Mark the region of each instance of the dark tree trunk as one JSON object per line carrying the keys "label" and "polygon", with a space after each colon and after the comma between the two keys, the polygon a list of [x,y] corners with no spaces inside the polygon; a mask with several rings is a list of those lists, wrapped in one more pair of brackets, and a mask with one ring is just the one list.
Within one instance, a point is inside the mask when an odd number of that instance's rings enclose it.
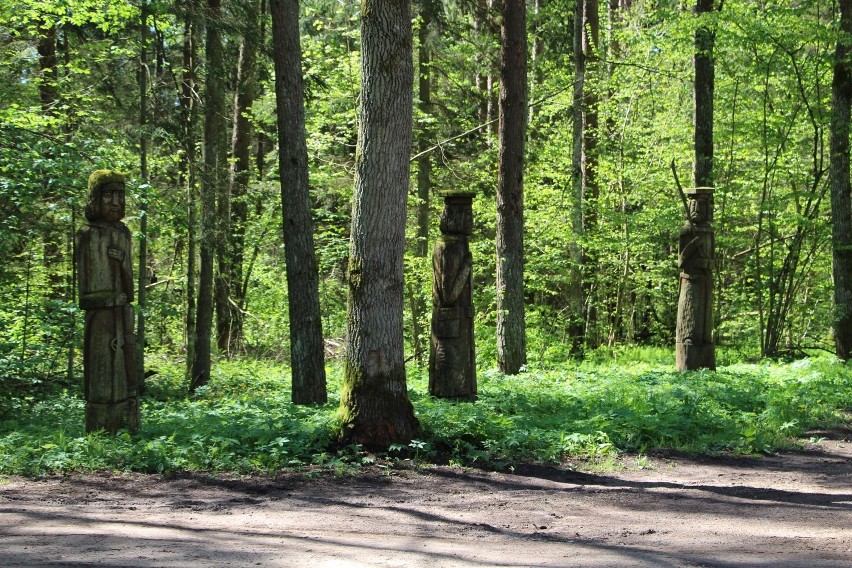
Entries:
{"label": "dark tree trunk", "polygon": [[[40,26],[37,44],[39,75],[37,83],[42,112],[47,116],[58,117],[59,100],[57,42],[57,26],[50,16],[46,16]],[[63,233],[56,230],[56,219],[51,215],[46,215],[38,225],[43,234],[44,267],[48,275],[51,299],[64,300],[67,289],[65,281],[60,270],[65,265],[64,252]],[[42,181],[44,190],[43,199],[57,202],[59,197],[46,178]],[[50,148],[43,153],[48,160],[55,159],[55,149]],[[68,123],[66,115],[66,129]]]}
{"label": "dark tree trunk", "polygon": [[315,258],[311,204],[309,193],[307,151],[305,136],[304,94],[299,29],[299,0],[270,0],[275,61],[277,116],[279,144],[279,163],[283,212],[283,229],[288,289],[292,378],[292,401],[297,404],[325,403],[327,399],[317,262]]}
{"label": "dark tree trunk", "polygon": [[39,66],[40,74],[38,88],[42,111],[48,115],[55,115],[58,100],[57,67],[57,54],[56,50],[57,36],[57,29],[54,22],[46,20],[40,27],[37,48],[39,56]]}
{"label": "dark tree trunk", "polygon": [[139,119],[141,133],[140,138],[140,177],[142,181],[141,199],[139,203],[140,213],[138,264],[136,346],[136,375],[139,394],[145,394],[144,354],[146,330],[145,323],[145,317],[148,256],[147,239],[148,205],[147,201],[149,172],[148,167],[148,84],[149,73],[148,64],[148,21],[147,4],[142,4],[141,11],[141,23],[139,83],[140,110]]}
{"label": "dark tree trunk", "polygon": [[192,367],[195,361],[196,331],[197,265],[196,261],[197,251],[196,241],[197,231],[196,194],[196,166],[195,131],[197,107],[194,95],[196,86],[195,77],[196,52],[195,23],[195,16],[192,4],[188,3],[185,7],[186,11],[183,36],[180,102],[181,114],[181,133],[184,152],[180,168],[181,186],[186,188],[187,223],[186,314],[185,327],[187,372],[191,384],[192,376]]}
{"label": "dark tree trunk", "polygon": [[523,235],[524,227],[523,204],[523,175],[526,117],[526,49],[525,0],[504,0],[501,36],[501,82],[499,104],[499,154],[497,204],[497,232],[496,241],[497,263],[496,277],[497,295],[497,352],[499,369],[506,374],[517,374],[526,362],[526,350],[523,271],[524,267]]}
{"label": "dark tree trunk", "polygon": [[363,0],[361,4],[362,18],[362,86],[348,277],[348,308],[347,349],[341,399],[343,441],[376,447],[409,442],[420,429],[407,392],[403,346],[403,261],[410,154],[412,143],[412,93],[413,81],[411,17],[409,0]]}
{"label": "dark tree trunk", "polygon": [[[573,122],[573,148],[572,163],[575,207],[573,217],[573,229],[579,242],[597,226],[596,204],[599,191],[596,173],[597,162],[598,98],[595,88],[589,88],[589,72],[595,69],[599,39],[599,9],[597,0],[578,0],[575,5],[574,20],[574,52],[575,66]],[[590,324],[594,314],[589,301],[590,287],[589,275],[593,273],[594,257],[578,242],[571,244],[571,255],[574,262],[570,303],[570,317],[568,327],[575,353],[580,352],[589,341]]]}
{"label": "dark tree trunk", "polygon": [[833,70],[830,145],[831,162],[830,173],[833,257],[832,258],[835,312],[834,321],[834,332],[837,357],[847,361],[852,355],[852,199],[850,195],[850,108],[852,104],[852,65],[849,60],[852,37],[852,0],[839,0],[841,36],[837,44]]}
{"label": "dark tree trunk", "polygon": [[[419,258],[428,256],[429,218],[430,195],[431,189],[431,154],[425,151],[430,147],[430,127],[424,127],[420,134],[418,142],[418,151],[420,155],[417,160],[417,193],[418,197],[417,218],[417,230],[416,253]],[[431,31],[433,17],[431,0],[421,0],[421,24],[419,32],[418,83],[419,109],[425,116],[431,112],[431,53],[429,36]]]}
{"label": "dark tree trunk", "polygon": [[258,0],[245,0],[243,8],[243,31],[239,51],[236,87],[233,109],[230,176],[226,210],[221,213],[228,216],[219,220],[228,224],[228,230],[223,232],[222,246],[219,251],[219,271],[216,288],[217,332],[217,344],[220,352],[230,354],[239,351],[242,343],[244,300],[242,290],[245,230],[248,209],[246,198],[251,171],[252,131],[251,123],[247,114],[255,101],[257,52],[260,36]]}
{"label": "dark tree trunk", "polygon": [[[714,317],[714,288],[715,238],[711,223],[713,219],[713,165],[714,49],[715,31],[705,22],[700,22],[695,32],[694,50],[694,179],[696,188],[689,191],[688,222],[681,230],[679,249],[680,282],[676,336],[676,370],[715,369],[715,347],[713,341]],[[697,0],[695,11],[699,18],[715,9],[713,0]]]}
{"label": "dark tree trunk", "polygon": [[204,108],[204,161],[201,185],[201,221],[199,250],[200,270],[198,289],[196,328],[196,348],[191,374],[191,390],[206,384],[210,379],[211,361],[211,346],[213,317],[214,255],[217,236],[216,199],[224,193],[222,189],[226,184],[227,161],[226,156],[225,101],[225,75],[223,46],[220,27],[222,20],[221,0],[209,0],[206,18],[206,49],[207,69]]}
{"label": "dark tree trunk", "polygon": [[[715,40],[715,31],[706,25],[699,25],[695,32],[694,76],[694,146],[695,152],[694,177],[695,187],[713,187],[713,163],[714,155],[713,132],[714,110],[714,59],[713,52]],[[696,12],[699,16],[711,13],[714,9],[714,0],[697,0]]]}
{"label": "dark tree trunk", "polygon": [[[432,169],[430,148],[432,128],[425,126],[418,133],[417,184],[417,208],[416,212],[417,224],[415,254],[417,258],[426,258],[429,250],[430,206],[430,196],[432,188]],[[418,54],[418,108],[423,115],[428,115],[432,112],[431,95],[431,55],[430,36],[432,32],[435,7],[432,0],[421,0]],[[412,317],[412,341],[415,359],[419,365],[423,363],[425,351],[424,346],[424,327],[422,323],[425,319],[426,304],[422,288],[418,281],[408,283],[407,288]]]}

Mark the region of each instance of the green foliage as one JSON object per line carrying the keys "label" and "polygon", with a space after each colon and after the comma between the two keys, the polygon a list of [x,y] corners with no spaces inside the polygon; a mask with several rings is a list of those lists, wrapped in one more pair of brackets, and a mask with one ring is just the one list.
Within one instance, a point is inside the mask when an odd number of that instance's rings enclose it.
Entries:
{"label": "green foliage", "polygon": [[[400,460],[411,460],[415,465],[437,460],[500,469],[525,460],[557,464],[569,459],[605,461],[624,451],[646,452],[666,448],[697,452],[763,453],[790,446],[810,428],[838,423],[852,398],[852,375],[848,366],[828,357],[801,360],[788,364],[737,364],[712,372],[676,373],[670,370],[671,352],[651,352],[643,348],[599,355],[597,363],[561,364],[511,377],[492,371],[480,372],[480,399],[475,403],[438,400],[425,395],[427,378],[410,372],[411,397],[423,429],[422,439],[389,448],[387,454],[375,456],[356,446],[338,447],[335,442],[337,397],[324,406],[303,407],[290,404],[288,368],[250,361],[217,364],[210,383],[188,398],[180,365],[158,359],[142,405],[143,429],[139,435],[83,434],[84,404],[77,391],[61,391],[40,398],[7,394],[0,399],[0,473],[37,476],[55,472],[107,470],[162,472],[189,470],[248,472],[270,472],[282,469],[305,471],[329,470],[339,476],[378,462],[390,469]],[[329,377],[335,393],[341,379],[341,370],[335,366]]]}
{"label": "green foliage", "polygon": [[114,437],[98,433],[86,435],[82,432],[84,404],[79,395],[65,392],[41,402],[32,401],[31,397],[6,400],[7,418],[0,425],[0,471],[30,475],[59,471],[106,469],[151,472],[165,472],[181,470],[240,471],[268,471],[310,464],[332,444],[333,406],[306,408],[291,404],[287,368],[247,363],[217,365],[210,384],[198,390],[194,399],[187,398],[185,386],[179,387],[181,373],[177,366],[161,365],[159,373],[149,379],[150,396],[144,397],[142,405],[143,433],[134,437],[125,433]]}
{"label": "green foliage", "polygon": [[694,452],[734,451],[747,453],[766,452],[790,445],[794,437],[819,424],[839,421],[852,393],[852,378],[846,365],[831,359],[802,360],[789,365],[734,365],[717,372],[674,373],[668,365],[623,357],[618,361],[561,366],[557,369],[509,377],[490,372],[480,379],[480,399],[476,404],[447,402],[423,397],[414,402],[429,443],[461,461],[495,463],[529,459],[557,463],[570,456],[601,457],[617,452],[669,448]]}

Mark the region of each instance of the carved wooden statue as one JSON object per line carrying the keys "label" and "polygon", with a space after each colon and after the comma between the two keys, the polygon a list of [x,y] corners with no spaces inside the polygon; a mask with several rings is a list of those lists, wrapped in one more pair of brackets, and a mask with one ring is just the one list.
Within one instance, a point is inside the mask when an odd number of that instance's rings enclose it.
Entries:
{"label": "carved wooden statue", "polygon": [[680,230],[679,247],[680,286],[676,333],[676,370],[715,369],[715,350],[713,334],[713,276],[714,244],[712,188],[697,188],[686,191],[688,222]]}
{"label": "carved wooden statue", "polygon": [[440,224],[441,233],[436,242],[433,254],[433,305],[431,331],[429,370],[429,391],[434,397],[475,400],[477,392],[473,324],[472,277],[472,258],[469,247],[469,237],[472,232],[472,192],[442,192],[445,202]]}
{"label": "carved wooden statue", "polygon": [[133,300],[133,274],[131,256],[130,231],[121,221],[125,213],[125,182],[123,174],[110,170],[99,170],[92,173],[89,179],[89,195],[85,213],[88,223],[79,230],[77,236],[77,254],[80,307],[86,312],[84,343],[84,389],[86,401],[86,432],[102,430],[112,433],[124,428],[132,432],[138,431],[140,426],[135,361],[134,311],[130,304]]}

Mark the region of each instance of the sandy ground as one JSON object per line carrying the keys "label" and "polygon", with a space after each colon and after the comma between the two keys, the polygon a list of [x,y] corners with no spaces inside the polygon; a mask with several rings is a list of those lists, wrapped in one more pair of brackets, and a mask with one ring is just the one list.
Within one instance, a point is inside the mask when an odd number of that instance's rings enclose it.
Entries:
{"label": "sandy ground", "polygon": [[0,478],[0,566],[205,567],[459,566],[692,567],[852,568],[852,429],[822,433],[827,439],[797,452],[759,458],[692,458],[674,455],[624,458],[624,469],[612,473],[592,474],[532,465],[518,467],[512,474],[434,467],[383,473],[378,469],[338,478],[326,474],[313,478],[296,474],[267,478],[222,479],[199,474],[166,477],[150,475],[93,475],[32,480]]}

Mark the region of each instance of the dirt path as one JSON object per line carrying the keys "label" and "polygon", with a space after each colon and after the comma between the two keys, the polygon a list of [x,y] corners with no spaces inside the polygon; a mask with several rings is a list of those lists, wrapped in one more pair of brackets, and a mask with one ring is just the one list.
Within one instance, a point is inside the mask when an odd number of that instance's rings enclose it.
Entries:
{"label": "dirt path", "polygon": [[765,458],[699,459],[672,456],[650,458],[650,467],[639,469],[635,458],[629,458],[625,471],[596,475],[526,465],[510,475],[441,467],[387,476],[377,472],[342,478],[294,476],[222,480],[196,475],[165,478],[158,476],[76,476],[35,481],[12,478],[0,480],[0,566],[201,567],[461,566],[672,567],[692,566],[741,567],[852,568],[852,430],[830,432],[829,439],[800,452]]}

